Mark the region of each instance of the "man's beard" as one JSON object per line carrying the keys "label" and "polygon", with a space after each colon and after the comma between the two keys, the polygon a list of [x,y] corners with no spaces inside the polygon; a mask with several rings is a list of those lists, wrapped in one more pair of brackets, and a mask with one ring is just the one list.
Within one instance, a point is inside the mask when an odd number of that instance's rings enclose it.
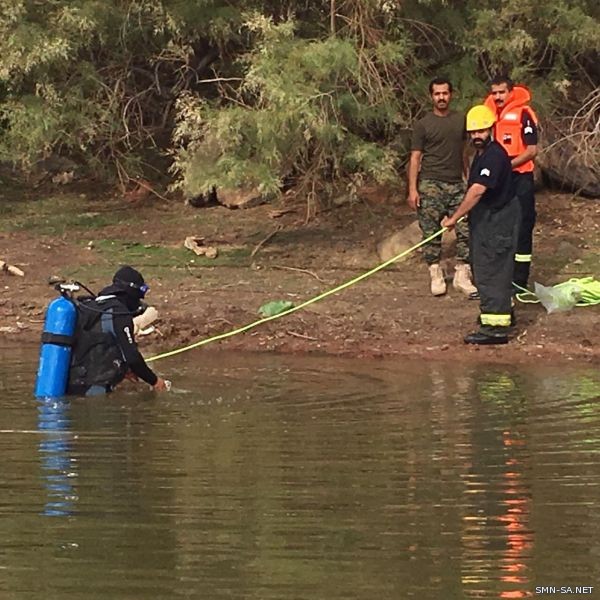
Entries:
{"label": "man's beard", "polygon": [[485,147],[487,143],[488,140],[478,139],[472,141],[473,145],[476,149],[480,149]]}

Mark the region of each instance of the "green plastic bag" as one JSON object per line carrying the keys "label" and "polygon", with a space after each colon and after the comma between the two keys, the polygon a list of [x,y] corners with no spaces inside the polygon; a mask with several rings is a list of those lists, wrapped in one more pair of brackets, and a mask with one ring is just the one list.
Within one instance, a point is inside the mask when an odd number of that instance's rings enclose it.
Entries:
{"label": "green plastic bag", "polygon": [[263,305],[259,309],[259,314],[263,317],[268,317],[277,315],[286,312],[294,307],[294,303],[290,301],[282,300],[278,300],[269,302]]}

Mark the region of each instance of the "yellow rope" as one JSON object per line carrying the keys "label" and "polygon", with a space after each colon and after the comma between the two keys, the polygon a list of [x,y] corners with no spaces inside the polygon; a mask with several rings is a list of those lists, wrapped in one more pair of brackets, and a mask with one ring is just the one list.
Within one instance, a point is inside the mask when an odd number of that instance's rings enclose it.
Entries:
{"label": "yellow rope", "polygon": [[150,362],[173,356],[186,351],[245,332],[264,323],[274,320],[300,310],[327,297],[351,286],[367,278],[413,252],[445,232],[447,228],[444,227],[435,233],[392,258],[355,278],[306,301],[283,312],[278,314],[263,318],[247,325],[241,327],[197,342],[181,348],[177,349],[148,358],[145,362]]}
{"label": "yellow rope", "polygon": [[[571,285],[577,285],[580,289],[580,300],[574,305],[579,307],[592,306],[600,304],[600,282],[591,277],[573,278],[552,287],[559,289]],[[535,293],[513,282],[513,285],[522,292],[514,295],[521,303],[540,303],[539,299]]]}
{"label": "yellow rope", "polygon": [[540,302],[536,294],[532,291],[519,285],[512,281],[513,286],[521,292],[515,293],[515,297],[519,302],[524,303],[530,303],[535,304]]}

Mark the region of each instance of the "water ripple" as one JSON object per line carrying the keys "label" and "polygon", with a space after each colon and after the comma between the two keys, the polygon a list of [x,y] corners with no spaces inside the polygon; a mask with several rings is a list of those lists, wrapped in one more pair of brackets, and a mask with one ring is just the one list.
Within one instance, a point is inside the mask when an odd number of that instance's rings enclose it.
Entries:
{"label": "water ripple", "polygon": [[255,600],[298,599],[394,599],[529,598],[540,585],[594,585],[599,576],[600,424],[600,378],[591,371],[447,365],[289,358],[266,355],[222,356],[199,353],[195,362],[163,365],[176,382],[174,395],[158,396],[130,389],[107,398],[40,404],[30,398],[32,355],[10,353],[0,365],[17,383],[4,393],[0,411],[1,501],[3,550],[0,554],[0,590],[3,598],[89,599],[244,598]]}

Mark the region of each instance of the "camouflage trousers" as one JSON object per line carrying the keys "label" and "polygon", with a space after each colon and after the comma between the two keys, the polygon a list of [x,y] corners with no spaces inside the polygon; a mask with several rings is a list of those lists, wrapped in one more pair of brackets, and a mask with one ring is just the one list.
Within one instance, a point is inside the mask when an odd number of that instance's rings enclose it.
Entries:
{"label": "camouflage trousers", "polygon": [[[420,205],[417,212],[419,223],[424,239],[434,234],[440,230],[442,217],[452,215],[464,197],[465,187],[462,182],[450,183],[422,178],[419,183]],[[456,246],[456,260],[462,262],[469,263],[468,223],[464,219],[455,228],[457,241]],[[423,256],[428,265],[440,263],[442,241],[440,235],[428,243],[423,249]]]}

